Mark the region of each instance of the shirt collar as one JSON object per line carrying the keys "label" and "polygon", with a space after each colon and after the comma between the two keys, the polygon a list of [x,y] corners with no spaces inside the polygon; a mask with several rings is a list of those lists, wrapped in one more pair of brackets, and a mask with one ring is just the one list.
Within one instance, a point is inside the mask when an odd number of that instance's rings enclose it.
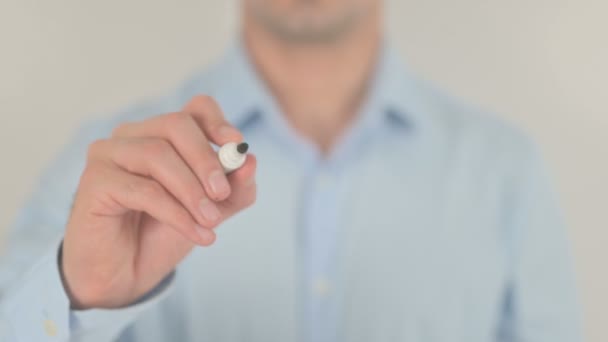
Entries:
{"label": "shirt collar", "polygon": [[275,103],[265,83],[260,79],[255,70],[242,42],[239,39],[239,42],[231,46],[225,54],[218,65],[212,69],[215,79],[219,79],[220,82],[214,90],[214,97],[220,104],[228,120],[238,127],[245,126],[265,115],[269,115],[270,109],[275,107]]}
{"label": "shirt collar", "polygon": [[[239,41],[231,47],[211,72],[219,82],[213,91],[213,95],[222,107],[229,121],[241,128],[263,118],[272,121],[277,121],[276,115],[280,115],[280,110],[266,85],[257,74],[243,43]],[[410,128],[418,128],[423,120],[420,114],[419,98],[416,94],[416,86],[414,78],[407,70],[396,52],[391,46],[384,44],[381,50],[376,69],[366,100],[361,110],[361,123],[365,125],[397,125]]]}

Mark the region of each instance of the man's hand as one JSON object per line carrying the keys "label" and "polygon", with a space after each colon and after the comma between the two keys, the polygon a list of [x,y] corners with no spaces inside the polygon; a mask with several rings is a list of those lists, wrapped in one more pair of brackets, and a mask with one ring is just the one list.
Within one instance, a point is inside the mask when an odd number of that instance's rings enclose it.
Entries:
{"label": "man's hand", "polygon": [[255,174],[256,160],[251,154],[242,168],[226,176],[210,143],[222,145],[228,142],[239,142],[243,139],[240,133],[225,120],[220,109],[213,99],[203,96],[196,97],[180,112],[161,115],[142,122],[124,124],[115,129],[111,138],[94,142],[89,148],[86,166],[80,182],[64,239],[61,263],[65,285],[74,308],[114,308],[128,305],[155,287],[197,245],[210,246],[215,240],[214,228],[230,216],[252,204],[256,196]]}

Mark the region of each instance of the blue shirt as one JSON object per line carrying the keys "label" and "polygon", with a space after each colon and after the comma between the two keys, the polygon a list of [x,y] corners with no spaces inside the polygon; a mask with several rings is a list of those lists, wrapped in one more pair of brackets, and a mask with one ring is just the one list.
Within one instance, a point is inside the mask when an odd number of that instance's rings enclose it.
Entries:
{"label": "blue shirt", "polygon": [[[347,341],[447,341],[451,342],[524,341],[551,342],[580,341],[578,312],[566,235],[535,148],[526,137],[504,123],[448,97],[408,73],[388,46],[384,48],[368,95],[354,123],[325,159],[316,147],[292,129],[252,67],[242,46],[236,46],[217,64],[188,81],[170,94],[136,105],[111,119],[87,124],[46,172],[13,228],[0,273],[2,292],[0,335],[11,341],[187,341],[291,341],[314,342]],[[221,225],[215,246],[195,249],[170,277],[139,301],[123,309],[71,311],[57,268],[57,250],[84,162],[86,146],[94,139],[110,135],[111,128],[124,121],[142,120],[155,115],[178,110],[196,94],[209,94],[219,102],[229,120],[241,129],[258,158],[258,199],[256,205]]]}

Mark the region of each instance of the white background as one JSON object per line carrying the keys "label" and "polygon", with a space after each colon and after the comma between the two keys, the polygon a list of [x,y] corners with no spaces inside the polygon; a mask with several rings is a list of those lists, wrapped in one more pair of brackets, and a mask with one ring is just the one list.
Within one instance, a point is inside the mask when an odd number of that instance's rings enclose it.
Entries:
{"label": "white background", "polygon": [[[466,100],[497,113],[525,129],[539,142],[553,171],[569,225],[575,253],[579,285],[585,313],[585,330],[589,341],[607,341],[608,277],[608,93],[606,83],[608,76],[608,2],[601,0],[408,0],[391,2],[388,7],[390,36],[412,69]],[[6,230],[44,165],[57,153],[79,123],[93,116],[111,115],[114,110],[144,97],[161,93],[217,57],[235,34],[238,21],[237,1],[199,0],[116,0],[94,1],[60,0],[0,0],[0,231]]]}

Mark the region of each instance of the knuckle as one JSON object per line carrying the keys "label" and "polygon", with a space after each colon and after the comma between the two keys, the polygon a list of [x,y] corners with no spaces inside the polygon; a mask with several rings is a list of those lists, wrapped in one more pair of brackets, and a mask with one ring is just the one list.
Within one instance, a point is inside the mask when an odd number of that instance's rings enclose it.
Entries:
{"label": "knuckle", "polygon": [[144,180],[135,180],[128,183],[126,191],[134,198],[141,198],[145,199],[158,197],[161,193],[160,186],[156,183],[152,181]]}
{"label": "knuckle", "polygon": [[143,147],[144,153],[147,157],[154,158],[161,158],[167,156],[171,151],[171,147],[168,142],[160,139],[151,139],[145,142]]}
{"label": "knuckle", "polygon": [[144,182],[140,187],[140,191],[142,195],[146,198],[156,198],[160,196],[162,192],[161,191],[160,187],[157,183],[153,182]]}
{"label": "knuckle", "polygon": [[94,159],[101,154],[104,149],[105,145],[107,144],[107,140],[103,139],[93,141],[91,144],[89,144],[87,151],[87,159],[89,160]]}
{"label": "knuckle", "polygon": [[99,174],[97,163],[88,163],[85,167],[81,175],[79,185],[79,189],[80,189],[84,186],[82,185],[91,184],[95,184],[95,180],[97,179],[97,175]]}
{"label": "knuckle", "polygon": [[80,177],[76,192],[77,193],[86,193],[87,195],[97,196],[103,194],[107,194],[110,190],[108,188],[108,184],[112,181],[113,171],[111,167],[107,163],[99,161],[94,161],[86,164]]}
{"label": "knuckle", "polygon": [[107,169],[106,163],[99,161],[94,160],[87,163],[86,164],[82,172],[82,174],[81,178],[90,177],[94,176],[99,175],[103,177],[107,173],[106,169]]}
{"label": "knuckle", "polygon": [[196,95],[192,100],[190,104],[191,108],[195,109],[195,112],[200,112],[198,113],[207,117],[212,118],[223,119],[223,114],[217,101],[213,97],[206,95]]}
{"label": "knuckle", "polygon": [[216,103],[214,98],[208,95],[204,94],[201,94],[194,96],[191,101],[191,103],[195,106],[199,106],[206,107],[215,105]]}
{"label": "knuckle", "polygon": [[120,136],[124,135],[127,131],[129,131],[132,125],[131,123],[122,123],[114,128],[112,131],[111,136],[114,137]]}
{"label": "knuckle", "polygon": [[186,229],[194,225],[193,221],[189,213],[184,209],[178,206],[171,206],[173,207],[169,209],[172,217],[173,217],[178,226],[177,228]]}
{"label": "knuckle", "polygon": [[168,139],[172,140],[181,138],[184,133],[190,131],[192,128],[187,126],[191,126],[197,128],[196,123],[193,119],[190,114],[186,113],[177,112],[177,113],[168,114],[166,119],[167,123],[165,127],[165,133]]}
{"label": "knuckle", "polygon": [[170,113],[166,115],[166,119],[165,119],[167,124],[166,127],[171,130],[180,127],[186,122],[189,120],[188,116],[186,113],[178,112],[173,112],[175,113]]}

